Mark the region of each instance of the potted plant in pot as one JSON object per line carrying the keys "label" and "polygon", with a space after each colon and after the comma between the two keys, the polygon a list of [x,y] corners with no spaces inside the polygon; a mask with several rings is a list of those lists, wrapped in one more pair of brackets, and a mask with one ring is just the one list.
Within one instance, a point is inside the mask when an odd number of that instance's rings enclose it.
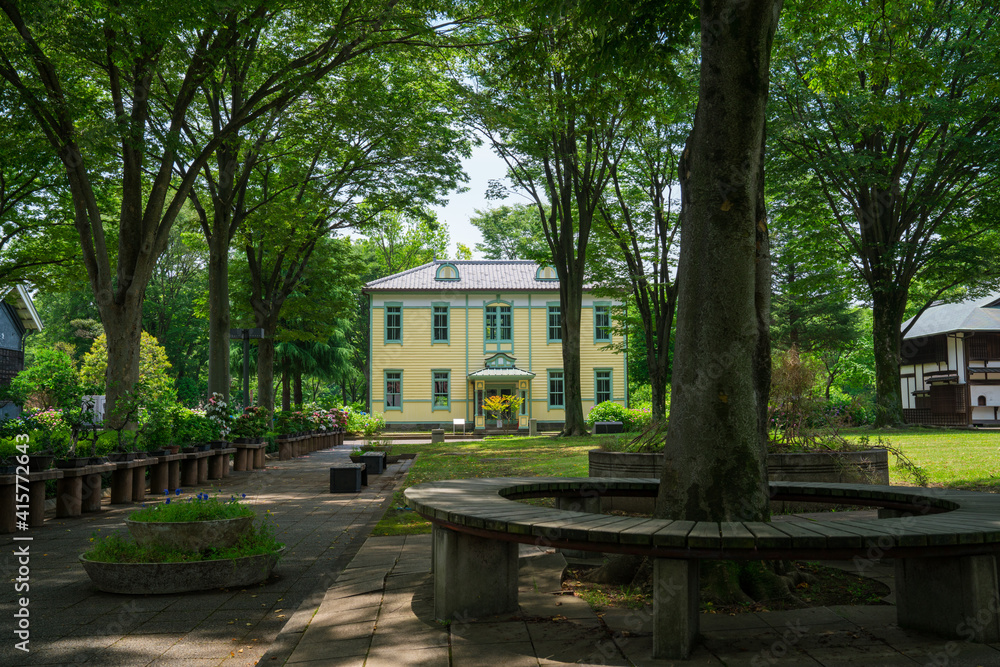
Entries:
{"label": "potted plant in pot", "polygon": [[222,394],[215,392],[208,400],[204,407],[206,419],[210,422],[213,432],[209,442],[211,448],[220,449],[225,447],[227,438],[232,430],[234,418],[231,406]]}
{"label": "potted plant in pot", "polygon": [[272,523],[232,496],[226,501],[205,493],[184,499],[179,489],[172,493],[167,489],[164,503],[132,512],[126,521],[131,537],[116,533],[100,539],[92,536],[93,548],[80,556],[81,563],[97,587],[108,592],[131,594],[166,594],[255,584],[267,579],[285,547],[275,539]]}
{"label": "potted plant in pot", "polygon": [[68,448],[70,433],[69,425],[63,420],[63,411],[53,408],[47,408],[31,415],[21,422],[25,429],[33,428],[32,448],[29,454],[29,472],[38,472],[48,469],[59,456],[64,455]]}
{"label": "potted plant in pot", "polygon": [[71,468],[82,467],[90,464],[92,460],[97,459],[97,444],[103,424],[97,417],[93,409],[93,401],[85,400],[81,409],[65,410],[62,418],[69,426],[70,431],[69,446],[63,457],[57,460],[55,464],[57,468]]}
{"label": "potted plant in pot", "polygon": [[202,410],[181,408],[176,411],[174,419],[173,432],[171,441],[172,445],[184,451],[193,452],[198,444],[212,440],[215,436],[215,429],[211,421],[209,421]]}
{"label": "potted plant in pot", "polygon": [[142,383],[137,383],[133,389],[119,396],[113,410],[107,415],[105,423],[106,427],[115,433],[115,447],[108,455],[108,460],[115,462],[122,462],[134,460],[136,456],[137,443],[143,430],[148,424],[144,414],[146,405],[149,400],[149,395]]}
{"label": "potted plant in pot", "polygon": [[247,406],[235,420],[231,434],[234,437],[249,443],[258,443],[264,438],[270,423],[270,413],[264,406]]}
{"label": "potted plant in pot", "polygon": [[142,417],[142,425],[140,443],[147,456],[163,456],[171,453],[170,449],[173,432],[174,420],[174,404],[164,401],[151,401],[147,406]]}
{"label": "potted plant in pot", "polygon": [[486,398],[483,402],[483,409],[488,412],[491,416],[497,420],[497,429],[504,429],[504,419],[508,424],[512,423],[516,425],[517,421],[516,413],[521,404],[521,398],[511,395],[494,395]]}

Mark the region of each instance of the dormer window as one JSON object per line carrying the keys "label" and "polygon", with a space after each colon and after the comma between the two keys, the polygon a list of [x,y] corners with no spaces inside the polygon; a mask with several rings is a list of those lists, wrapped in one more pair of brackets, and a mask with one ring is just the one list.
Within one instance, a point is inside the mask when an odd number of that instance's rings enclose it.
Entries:
{"label": "dormer window", "polygon": [[536,272],[536,280],[543,281],[558,281],[558,276],[554,267],[550,265],[546,266],[540,266]]}
{"label": "dormer window", "polygon": [[457,267],[450,263],[446,263],[439,266],[436,273],[435,279],[439,281],[458,281],[460,277]]}

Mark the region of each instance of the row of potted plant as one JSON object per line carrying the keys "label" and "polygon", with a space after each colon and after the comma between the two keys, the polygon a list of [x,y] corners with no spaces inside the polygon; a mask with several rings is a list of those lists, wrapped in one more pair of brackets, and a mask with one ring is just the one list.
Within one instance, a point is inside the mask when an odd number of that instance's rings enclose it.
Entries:
{"label": "row of potted plant", "polygon": [[157,455],[185,450],[207,449],[211,446],[223,446],[226,440],[260,441],[270,429],[270,413],[265,407],[253,406],[240,410],[227,403],[221,395],[216,394],[201,408],[189,409],[177,405],[152,402],[141,403],[126,396],[119,412],[121,419],[99,422],[93,419],[94,413],[87,409],[62,410],[50,408],[27,414],[19,418],[0,421],[0,459],[14,455],[13,440],[15,435],[28,434],[33,469],[46,469],[54,462],[64,468],[112,460],[127,460],[142,451]]}
{"label": "row of potted plant", "polygon": [[276,412],[274,420],[274,431],[276,436],[280,438],[309,433],[324,433],[346,428],[348,424],[348,415],[346,411],[337,408],[325,409],[313,406],[306,406],[300,409]]}

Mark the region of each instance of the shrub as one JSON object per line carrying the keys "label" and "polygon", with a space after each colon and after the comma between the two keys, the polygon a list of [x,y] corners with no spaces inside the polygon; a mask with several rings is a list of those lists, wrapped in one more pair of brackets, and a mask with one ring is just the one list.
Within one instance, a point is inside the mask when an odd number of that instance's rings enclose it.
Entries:
{"label": "shrub", "polygon": [[[171,367],[165,350],[153,336],[144,331],[141,333],[139,382],[144,386],[153,400],[176,400],[173,381],[168,372]],[[88,393],[105,394],[105,377],[107,366],[107,343],[105,335],[100,335],[94,342],[90,350],[84,357],[80,371],[80,379]]]}
{"label": "shrub", "polygon": [[196,409],[180,408],[174,413],[172,443],[179,446],[186,446],[210,441],[216,438],[217,431],[215,425],[207,419],[203,412]]}
{"label": "shrub", "polygon": [[624,432],[636,432],[641,431],[650,425],[652,421],[651,409],[647,406],[640,408],[626,408],[619,404],[611,401],[607,401],[599,404],[592,409],[587,417],[587,425],[592,428],[596,422],[609,421],[618,421],[623,423]]}
{"label": "shrub", "polygon": [[617,403],[610,401],[606,401],[595,406],[588,414],[586,421],[587,425],[591,428],[597,422],[613,421],[622,422],[626,424],[629,420],[628,411],[625,407]]}
{"label": "shrub", "polygon": [[264,406],[250,406],[245,408],[241,414],[236,418],[231,435],[235,437],[248,438],[260,438],[264,436],[270,426],[270,413]]}
{"label": "shrub", "polygon": [[385,420],[383,415],[379,413],[373,413],[369,414],[362,411],[354,411],[353,409],[348,412],[347,429],[351,432],[357,434],[361,434],[366,437],[370,437],[381,433],[385,427]]}
{"label": "shrub", "polygon": [[38,409],[49,408],[56,408],[60,409],[78,407],[83,393],[79,375],[69,354],[64,351],[55,349],[41,349],[35,356],[34,362],[15,376],[11,383],[11,394],[15,401],[25,406]]}

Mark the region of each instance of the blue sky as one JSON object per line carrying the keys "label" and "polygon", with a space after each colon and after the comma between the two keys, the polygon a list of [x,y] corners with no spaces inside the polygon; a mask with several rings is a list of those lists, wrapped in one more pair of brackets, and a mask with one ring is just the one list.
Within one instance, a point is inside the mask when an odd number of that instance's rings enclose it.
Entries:
{"label": "blue sky", "polygon": [[[474,257],[481,257],[480,253],[475,253],[475,244],[483,241],[479,232],[469,221],[476,209],[483,210],[500,206],[503,202],[486,200],[485,193],[490,180],[505,178],[506,167],[502,160],[492,153],[488,146],[484,144],[473,148],[472,157],[463,161],[463,167],[469,178],[466,192],[451,195],[447,206],[434,208],[438,215],[439,221],[446,223],[450,232],[451,242],[449,249],[449,256],[454,257],[458,243],[462,243],[474,250]],[[510,197],[506,203],[511,203],[516,197]]]}

